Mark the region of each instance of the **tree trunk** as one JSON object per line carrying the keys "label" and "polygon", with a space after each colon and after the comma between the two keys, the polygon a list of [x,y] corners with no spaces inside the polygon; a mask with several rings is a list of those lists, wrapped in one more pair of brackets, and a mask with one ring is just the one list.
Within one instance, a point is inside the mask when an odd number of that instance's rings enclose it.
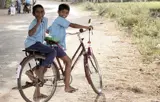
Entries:
{"label": "tree trunk", "polygon": [[5,4],[6,0],[0,0],[0,8],[5,8]]}

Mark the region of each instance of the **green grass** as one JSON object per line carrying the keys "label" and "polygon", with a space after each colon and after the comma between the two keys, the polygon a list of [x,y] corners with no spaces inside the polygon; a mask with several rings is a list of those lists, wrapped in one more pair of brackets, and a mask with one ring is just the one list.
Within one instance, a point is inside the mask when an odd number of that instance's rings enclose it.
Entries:
{"label": "green grass", "polygon": [[160,2],[149,2],[145,3],[146,7],[151,8],[160,8]]}
{"label": "green grass", "polygon": [[156,10],[160,9],[160,2],[134,2],[116,3],[104,3],[96,4],[90,3],[86,2],[88,3],[83,4],[83,8],[84,8],[87,10],[93,11],[100,16],[117,20],[118,24],[124,27],[128,27],[129,31],[130,29],[132,33],[131,34],[134,39],[134,42],[136,42],[139,50],[144,57],[145,61],[152,61],[156,58],[155,57],[160,55],[160,49],[156,48],[156,44],[160,44],[160,18],[155,18],[151,17],[151,13],[150,10],[152,9],[156,9]]}
{"label": "green grass", "polygon": [[11,4],[11,0],[6,0],[6,8],[8,8]]}

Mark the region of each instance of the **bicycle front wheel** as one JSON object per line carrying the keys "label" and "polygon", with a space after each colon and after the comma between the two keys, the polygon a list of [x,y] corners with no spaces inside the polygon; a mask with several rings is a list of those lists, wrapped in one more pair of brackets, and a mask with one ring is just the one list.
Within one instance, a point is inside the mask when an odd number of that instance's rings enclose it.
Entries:
{"label": "bicycle front wheel", "polygon": [[[55,92],[57,84],[57,68],[53,65],[55,64],[51,64],[51,67],[46,69],[44,72],[44,78],[45,82],[44,82],[43,86],[37,86],[39,85],[38,82],[34,82],[27,76],[26,72],[29,70],[33,70],[33,68],[38,67],[41,62],[41,61],[45,59],[46,58],[40,55],[36,55],[32,56],[31,55],[27,57],[22,61],[17,70],[17,79],[18,89],[21,95],[26,102],[34,102],[38,101],[43,102],[48,102],[51,98]],[[36,75],[34,70],[32,73],[35,77],[37,79]]]}
{"label": "bicycle front wheel", "polygon": [[97,61],[94,55],[95,54],[88,55],[87,53],[84,57],[84,65],[86,77],[88,81],[95,93],[100,94],[102,93],[102,77],[99,70],[99,66]]}

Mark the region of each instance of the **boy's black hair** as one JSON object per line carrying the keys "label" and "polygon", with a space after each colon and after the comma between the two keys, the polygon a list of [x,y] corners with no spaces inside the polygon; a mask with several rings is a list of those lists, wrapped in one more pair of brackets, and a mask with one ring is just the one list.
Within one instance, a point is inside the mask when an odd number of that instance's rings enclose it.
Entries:
{"label": "boy's black hair", "polygon": [[38,4],[36,5],[32,8],[32,11],[34,12],[32,12],[34,15],[37,8],[41,8],[44,9],[42,5]]}
{"label": "boy's black hair", "polygon": [[63,4],[65,3],[61,4],[60,3],[58,10],[59,11],[66,9],[66,10],[70,11],[70,8],[68,4]]}

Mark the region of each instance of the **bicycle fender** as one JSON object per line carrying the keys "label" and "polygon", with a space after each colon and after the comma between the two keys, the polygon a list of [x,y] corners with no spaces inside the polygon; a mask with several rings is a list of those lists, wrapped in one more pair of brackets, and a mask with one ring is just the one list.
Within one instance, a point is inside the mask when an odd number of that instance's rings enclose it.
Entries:
{"label": "bicycle fender", "polygon": [[22,66],[20,65],[29,57],[27,57],[23,58],[23,59],[20,63],[16,69],[16,77],[18,80]]}

